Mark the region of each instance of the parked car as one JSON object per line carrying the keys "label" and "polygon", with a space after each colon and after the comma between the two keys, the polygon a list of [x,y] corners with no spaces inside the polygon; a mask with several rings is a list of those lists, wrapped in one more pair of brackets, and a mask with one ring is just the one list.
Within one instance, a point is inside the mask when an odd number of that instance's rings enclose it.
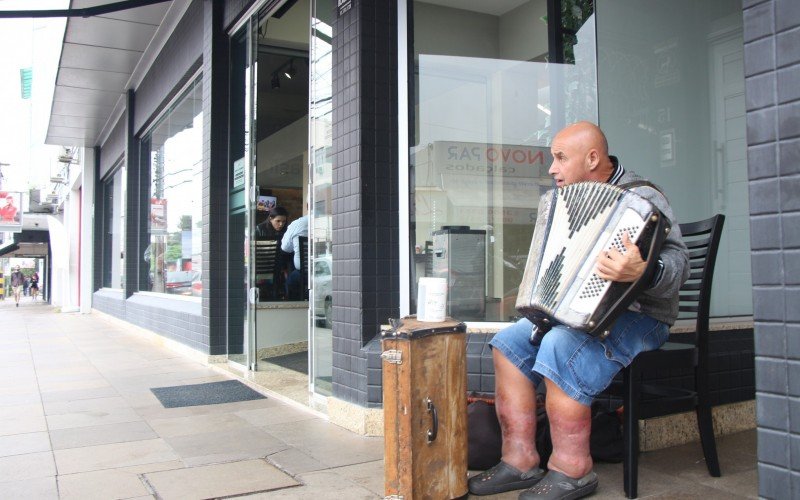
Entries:
{"label": "parked car", "polygon": [[316,324],[327,328],[332,328],[332,258],[330,254],[318,256],[314,259],[314,312]]}
{"label": "parked car", "polygon": [[197,271],[167,271],[165,287],[167,293],[183,295],[192,295],[192,284],[195,280],[195,275],[200,273]]}

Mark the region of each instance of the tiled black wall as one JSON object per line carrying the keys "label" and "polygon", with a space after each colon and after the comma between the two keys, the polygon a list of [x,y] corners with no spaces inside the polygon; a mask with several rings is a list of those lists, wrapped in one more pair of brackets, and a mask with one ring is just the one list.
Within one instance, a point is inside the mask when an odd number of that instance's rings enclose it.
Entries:
{"label": "tiled black wall", "polygon": [[202,332],[202,327],[205,321],[200,312],[200,305],[196,303],[167,297],[160,297],[137,295],[126,300],[122,291],[104,289],[94,293],[92,302],[95,309],[130,323],[152,331],[165,338],[171,339],[203,353],[208,353],[207,338]]}
{"label": "tiled black wall", "polygon": [[94,293],[92,299],[92,308],[100,311],[120,319],[125,320],[125,298],[123,292],[115,290],[101,290]]}
{"label": "tiled black wall", "polygon": [[[125,153],[126,169],[126,182],[125,209],[126,215],[124,233],[125,231],[125,280],[124,289],[126,298],[138,291],[140,281],[145,282],[147,276],[143,268],[141,260],[145,246],[140,239],[140,231],[147,231],[146,220],[142,214],[145,209],[143,203],[149,204],[148,196],[141,193],[141,175],[139,161],[139,144],[133,131],[136,99],[134,90],[128,90],[126,98],[125,120],[126,124],[125,133],[126,149]],[[95,216],[96,228],[98,220]]]}
{"label": "tiled black wall", "polygon": [[[228,210],[225,204],[212,203],[210,193],[225,191],[227,183],[227,155],[225,127],[212,127],[212,120],[227,123],[227,35],[221,30],[224,0],[195,0],[179,23],[138,88],[128,92],[125,116],[115,128],[101,152],[114,151],[117,135],[122,134],[127,164],[125,291],[120,298],[101,293],[94,296],[93,307],[182,343],[202,352],[212,354],[224,353],[226,324],[225,319],[225,217],[220,215]],[[149,206],[149,171],[140,167],[140,138],[137,134],[144,124],[151,123],[156,115],[193,75],[201,62],[205,62],[203,77],[204,133],[203,142],[203,187],[198,196],[203,198],[203,298],[201,304],[164,297],[134,295],[138,290],[146,289],[147,265],[142,259],[148,231],[146,214]],[[103,194],[101,185],[97,192]]]}
{"label": "tiled black wall", "polygon": [[397,1],[377,2],[353,0],[345,13],[334,13],[333,57],[333,264],[333,396],[363,406],[377,404],[367,396],[367,343],[378,334],[380,324],[399,314],[397,136]]}
{"label": "tiled black wall", "polygon": [[143,128],[152,122],[158,113],[180,90],[200,65],[204,46],[204,0],[194,0],[177,25],[140,84],[136,89],[136,112],[133,126],[136,134],[140,134]]}
{"label": "tiled black wall", "polygon": [[[711,334],[709,345],[710,363],[709,361],[711,401],[713,406],[751,400],[755,397],[755,382],[753,344],[753,330],[716,331]],[[494,369],[491,350],[489,343],[495,334],[468,333],[466,338],[467,384],[467,391],[494,394]],[[644,380],[686,388],[693,388],[693,371],[670,370],[658,371],[649,371],[645,369],[643,373]],[[381,401],[382,391],[382,361],[378,356],[369,358],[368,375],[368,388],[371,400]],[[370,350],[380,351],[379,342],[376,338],[370,345]],[[682,342],[681,334],[676,334],[672,340]],[[620,374],[614,383],[622,383]],[[607,400],[609,396],[601,396],[597,399]]]}
{"label": "tiled black wall", "polygon": [[203,24],[203,136],[202,223],[202,316],[205,321],[203,329],[207,339],[210,354],[225,354],[227,333],[227,289],[229,285],[227,266],[228,204],[219,202],[228,198],[219,194],[228,192],[228,152],[227,143],[228,91],[229,39],[223,28],[224,0],[204,1],[205,14]]}
{"label": "tiled black wall", "polygon": [[764,498],[800,498],[800,306],[800,168],[800,30],[800,3],[795,0],[743,0],[744,31],[745,100],[747,111],[747,129],[751,242],[755,333],[759,495]]}
{"label": "tiled black wall", "polygon": [[103,179],[124,155],[126,144],[126,116],[123,114],[115,125],[105,142],[100,145],[102,152],[100,159],[99,175],[97,178],[98,181]]}

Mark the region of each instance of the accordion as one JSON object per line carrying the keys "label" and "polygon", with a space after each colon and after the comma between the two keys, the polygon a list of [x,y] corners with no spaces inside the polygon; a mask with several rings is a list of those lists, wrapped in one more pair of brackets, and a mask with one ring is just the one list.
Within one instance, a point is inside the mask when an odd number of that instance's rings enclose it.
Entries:
{"label": "accordion", "polygon": [[[669,220],[651,202],[629,190],[605,183],[582,182],[564,186],[548,192],[541,198],[534,234],[515,308],[536,326],[535,335],[542,336],[557,322],[605,339],[614,320],[632,304],[638,294],[651,282],[659,251],[671,228]],[[624,253],[623,236],[625,232],[636,243],[647,266],[642,276],[633,283],[610,282],[601,278],[595,273],[596,259],[601,253],[614,247]]]}

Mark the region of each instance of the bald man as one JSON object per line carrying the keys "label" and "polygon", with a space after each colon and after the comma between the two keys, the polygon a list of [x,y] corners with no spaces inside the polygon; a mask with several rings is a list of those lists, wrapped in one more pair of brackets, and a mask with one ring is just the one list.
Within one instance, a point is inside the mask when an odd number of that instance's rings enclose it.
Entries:
{"label": "bald man", "polygon": [[[659,255],[657,269],[649,286],[614,324],[608,337],[602,340],[562,325],[555,325],[536,345],[530,341],[534,326],[529,320],[523,319],[499,332],[491,341],[495,374],[496,409],[502,432],[502,460],[496,466],[470,479],[469,488],[472,494],[485,495],[526,488],[519,499],[575,499],[591,494],[598,486],[589,447],[591,426],[591,402],[638,353],[659,348],[667,339],[678,312],[678,290],[689,274],[688,256],[678,225],[667,200],[660,191],[649,185],[631,188],[658,207],[671,221],[672,229]],[[579,122],[565,128],[556,135],[551,146],[553,162],[548,172],[559,187],[582,181],[596,181],[623,186],[642,178],[622,167],[616,157],[609,156],[607,140],[600,128],[590,122]],[[597,273],[604,279],[621,282],[633,282],[643,274],[646,266],[636,245],[625,239],[626,252],[613,250],[597,258]],[[535,446],[536,426],[536,387],[543,382],[546,386],[546,405],[553,448],[545,473]]]}

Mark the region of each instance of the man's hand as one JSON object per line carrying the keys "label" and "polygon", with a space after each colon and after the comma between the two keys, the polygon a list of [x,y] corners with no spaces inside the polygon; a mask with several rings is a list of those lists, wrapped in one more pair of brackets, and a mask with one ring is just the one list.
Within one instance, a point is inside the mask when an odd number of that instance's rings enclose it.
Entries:
{"label": "man's hand", "polygon": [[637,245],[630,240],[629,234],[624,232],[622,242],[625,248],[624,254],[615,248],[607,252],[603,252],[598,256],[596,270],[598,276],[604,279],[617,282],[635,282],[644,272],[646,267],[646,263],[642,258]]}

